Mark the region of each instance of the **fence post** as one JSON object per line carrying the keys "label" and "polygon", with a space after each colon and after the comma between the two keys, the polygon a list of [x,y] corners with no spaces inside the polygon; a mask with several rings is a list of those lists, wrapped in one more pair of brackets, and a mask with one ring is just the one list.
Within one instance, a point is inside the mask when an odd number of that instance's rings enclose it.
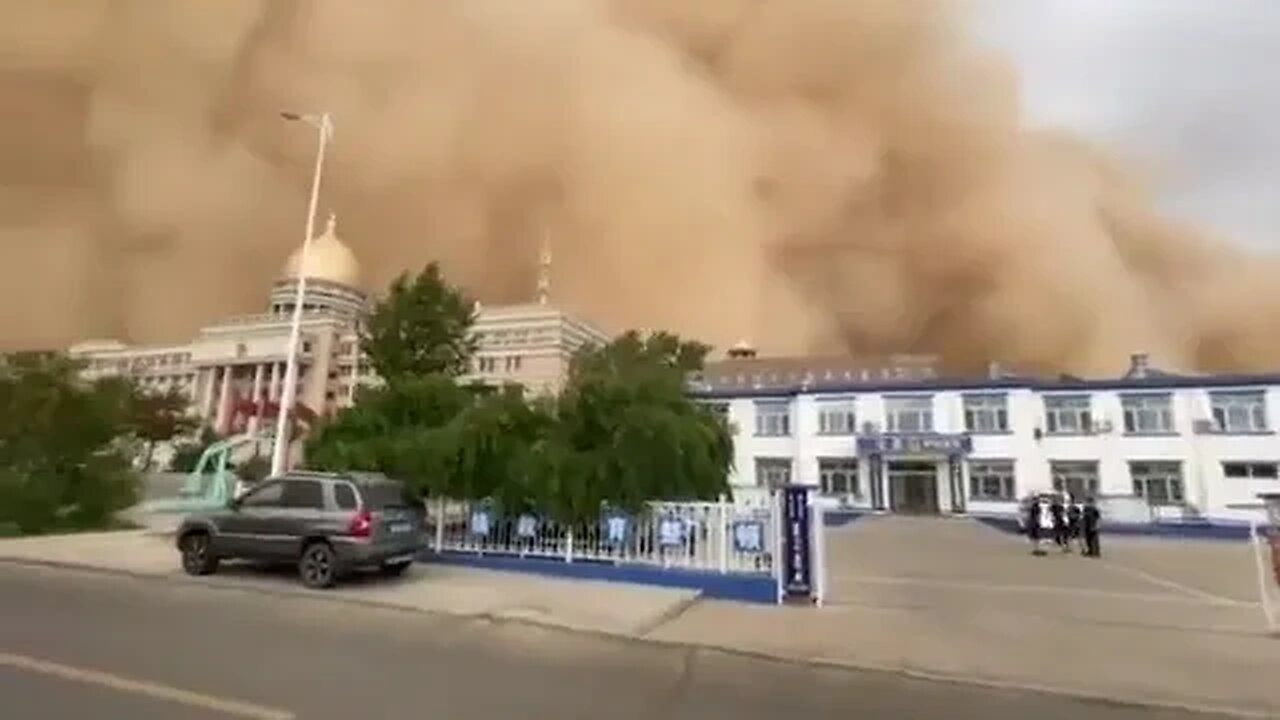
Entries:
{"label": "fence post", "polygon": [[729,546],[731,541],[730,534],[730,508],[724,495],[721,495],[718,507],[719,517],[719,535],[720,539],[719,558],[719,567],[721,574],[728,573]]}
{"label": "fence post", "polygon": [[445,498],[442,496],[436,499],[435,507],[436,511],[435,535],[434,539],[435,551],[438,554],[442,553],[443,548],[445,513]]}
{"label": "fence post", "polygon": [[1273,633],[1277,631],[1277,623],[1271,603],[1269,586],[1270,584],[1266,566],[1264,540],[1265,535],[1256,519],[1250,519],[1250,543],[1253,547],[1260,598],[1260,602],[1268,632]]}
{"label": "fence post", "polygon": [[571,526],[566,529],[566,563],[573,563],[574,545],[574,536],[572,526]]}

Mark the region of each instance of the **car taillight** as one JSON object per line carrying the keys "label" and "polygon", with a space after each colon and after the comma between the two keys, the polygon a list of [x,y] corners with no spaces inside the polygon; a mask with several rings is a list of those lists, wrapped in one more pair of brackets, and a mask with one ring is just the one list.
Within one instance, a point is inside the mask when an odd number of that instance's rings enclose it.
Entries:
{"label": "car taillight", "polygon": [[368,510],[361,510],[353,516],[348,527],[348,533],[354,537],[366,537],[370,536],[372,527],[372,517]]}

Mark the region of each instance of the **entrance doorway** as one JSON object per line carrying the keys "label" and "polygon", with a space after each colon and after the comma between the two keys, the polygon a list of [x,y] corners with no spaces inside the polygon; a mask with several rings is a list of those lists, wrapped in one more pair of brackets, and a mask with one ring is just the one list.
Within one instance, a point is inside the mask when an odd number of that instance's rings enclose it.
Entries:
{"label": "entrance doorway", "polygon": [[889,461],[887,465],[887,476],[890,492],[890,508],[893,512],[907,514],[939,514],[940,510],[939,506],[937,480],[938,470],[937,463],[904,461]]}

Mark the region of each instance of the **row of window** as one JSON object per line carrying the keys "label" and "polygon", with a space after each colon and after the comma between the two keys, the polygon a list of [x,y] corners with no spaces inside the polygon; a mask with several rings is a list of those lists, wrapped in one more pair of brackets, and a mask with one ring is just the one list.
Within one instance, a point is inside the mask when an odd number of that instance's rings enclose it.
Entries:
{"label": "row of window", "polygon": [[[1184,502],[1183,463],[1176,461],[1135,461],[1128,463],[1133,495],[1146,499],[1151,505],[1179,505]],[[1019,496],[1015,462],[1008,459],[973,459],[968,462],[968,494],[972,501],[1014,502]],[[1050,473],[1053,490],[1079,498],[1098,495],[1101,485],[1098,461],[1050,461]],[[819,489],[823,495],[846,497],[863,497],[857,458],[820,458],[818,462]],[[791,482],[792,464],[790,458],[756,458],[756,485],[763,487],[777,487]],[[1222,463],[1223,475],[1229,479],[1280,479],[1280,462],[1240,462]]]}
{"label": "row of window", "polygon": [[521,369],[522,359],[520,355],[510,355],[503,358],[489,357],[483,356],[476,358],[474,362],[476,372],[483,373],[490,373],[497,372],[499,366],[498,360],[504,360],[505,372],[517,372]]}
{"label": "row of window", "polygon": [[[1269,431],[1266,396],[1264,391],[1215,391],[1209,393],[1211,419],[1202,431],[1225,433],[1255,433]],[[1134,434],[1170,434],[1176,432],[1172,393],[1133,393],[1121,395],[1124,432]],[[1092,397],[1082,394],[1060,394],[1044,396],[1043,433],[1054,435],[1105,432],[1111,429],[1096,422],[1092,410]],[[999,434],[1011,431],[1007,395],[1002,392],[963,395],[964,428],[968,432],[978,434]],[[930,432],[934,430],[934,398],[930,394],[885,397],[885,431],[897,433]],[[856,402],[852,398],[818,400],[818,433],[825,435],[851,435],[857,432]],[[791,402],[783,400],[755,402],[755,434],[762,436],[787,436],[791,434]]]}

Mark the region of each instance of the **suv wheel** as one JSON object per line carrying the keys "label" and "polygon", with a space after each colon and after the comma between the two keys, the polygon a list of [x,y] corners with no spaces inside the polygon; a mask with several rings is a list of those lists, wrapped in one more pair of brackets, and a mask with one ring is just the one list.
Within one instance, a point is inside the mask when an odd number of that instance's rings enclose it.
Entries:
{"label": "suv wheel", "polygon": [[327,543],[316,542],[306,546],[299,561],[299,575],[304,585],[311,588],[319,589],[331,587],[336,583],[336,558],[333,550]]}
{"label": "suv wheel", "polygon": [[193,576],[207,575],[216,572],[220,561],[212,552],[209,533],[203,532],[193,532],[184,536],[180,544],[182,563],[184,571]]}

